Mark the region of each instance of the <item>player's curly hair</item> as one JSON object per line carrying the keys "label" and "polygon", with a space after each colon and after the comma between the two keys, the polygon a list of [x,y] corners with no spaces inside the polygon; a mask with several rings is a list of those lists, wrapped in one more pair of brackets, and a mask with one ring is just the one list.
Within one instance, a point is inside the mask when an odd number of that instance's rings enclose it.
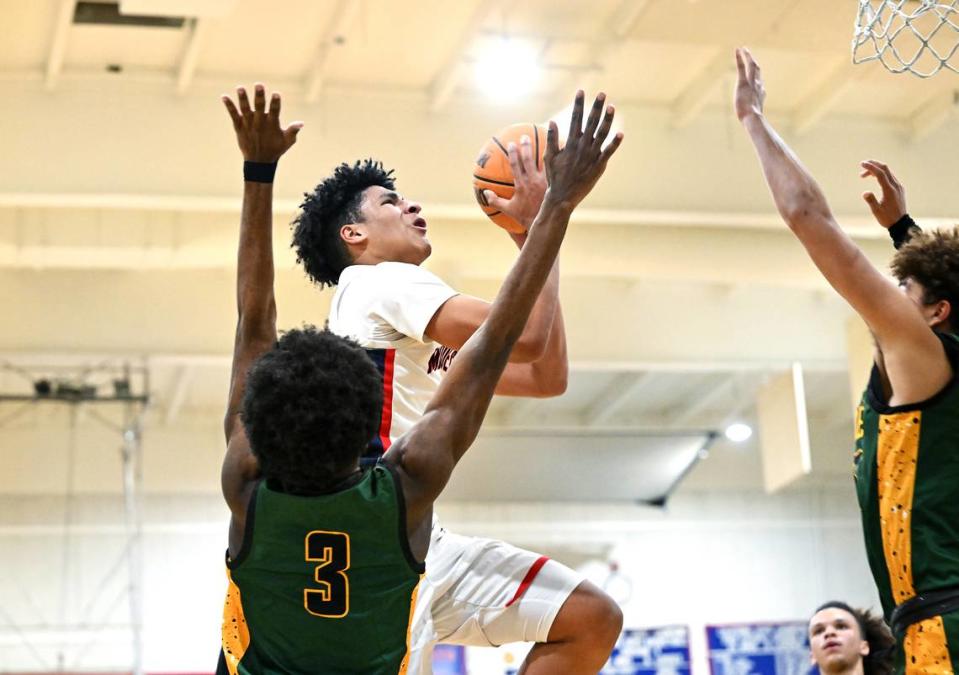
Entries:
{"label": "player's curly hair", "polygon": [[362,217],[359,210],[362,194],[368,187],[379,186],[392,190],[395,186],[392,170],[385,170],[381,162],[370,158],[350,164],[343,163],[336,167],[333,174],[317,185],[311,193],[306,193],[300,206],[301,211],[293,222],[293,235],[292,244],[297,256],[297,262],[302,263],[309,278],[322,287],[337,285],[341,271],[352,262],[345,244],[340,237],[340,228],[347,223],[361,222]]}
{"label": "player's curly hair", "polygon": [[814,614],[824,609],[831,608],[837,608],[849,613],[855,618],[862,639],[869,643],[869,654],[863,657],[863,669],[865,675],[890,675],[894,669],[894,664],[896,640],[882,618],[864,609],[855,609],[844,602],[835,600],[824,603],[815,610]]}
{"label": "player's curly hair", "polygon": [[895,277],[901,281],[911,277],[921,284],[925,291],[924,302],[932,303],[944,300],[950,302],[951,310],[948,322],[951,331],[959,326],[959,227],[949,230],[915,232],[910,240],[897,251],[891,263],[891,268]]}
{"label": "player's curly hair", "polygon": [[253,453],[257,458],[264,478],[278,480],[285,490],[306,494],[320,492],[331,486],[334,476],[356,461],[378,428],[382,406],[382,382],[376,367],[365,351],[357,343],[308,325],[283,334],[272,349],[264,354],[251,366],[242,403],[242,419]]}

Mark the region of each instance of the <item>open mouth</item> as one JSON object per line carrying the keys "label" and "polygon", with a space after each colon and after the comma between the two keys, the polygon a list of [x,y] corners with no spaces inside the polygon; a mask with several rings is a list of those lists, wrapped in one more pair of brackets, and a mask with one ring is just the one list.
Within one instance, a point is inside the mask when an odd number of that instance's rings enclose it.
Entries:
{"label": "open mouth", "polygon": [[424,218],[418,217],[413,223],[413,227],[422,231],[426,233],[427,227],[427,223]]}

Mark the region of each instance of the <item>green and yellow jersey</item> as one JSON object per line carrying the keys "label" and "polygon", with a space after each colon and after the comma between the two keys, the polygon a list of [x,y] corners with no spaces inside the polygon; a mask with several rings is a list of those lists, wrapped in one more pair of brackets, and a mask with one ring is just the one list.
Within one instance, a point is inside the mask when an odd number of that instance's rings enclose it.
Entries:
{"label": "green and yellow jersey", "polygon": [[[856,416],[856,489],[862,517],[867,555],[887,621],[896,607],[920,594],[959,588],[959,383],[959,338],[951,335],[939,335],[955,374],[943,391],[918,404],[890,406],[885,398],[879,370],[875,366]],[[896,671],[914,673],[952,673],[959,662],[959,612],[954,611],[912,624],[900,638]]]}
{"label": "green and yellow jersey", "polygon": [[336,675],[342,673],[393,674],[406,672],[410,619],[424,565],[416,561],[409,549],[403,496],[398,477],[384,465],[377,465],[365,471],[353,485],[328,495],[302,496],[282,493],[263,480],[254,490],[248,512],[242,548],[234,560],[227,556],[229,586],[224,611],[223,652],[230,675],[317,674]]}

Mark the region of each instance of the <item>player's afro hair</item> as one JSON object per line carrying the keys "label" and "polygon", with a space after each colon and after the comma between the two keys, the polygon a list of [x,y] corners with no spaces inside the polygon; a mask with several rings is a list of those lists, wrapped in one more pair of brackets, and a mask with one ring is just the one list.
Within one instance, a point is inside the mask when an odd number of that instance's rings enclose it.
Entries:
{"label": "player's afro hair", "polygon": [[359,345],[326,330],[318,331],[313,325],[284,333],[271,350],[262,355],[250,368],[242,405],[242,419],[251,447],[265,478],[278,480],[285,490],[305,494],[321,492],[331,486],[334,476],[356,461],[376,432],[380,421],[382,402],[382,381],[373,362]]}
{"label": "player's afro hair", "polygon": [[944,300],[949,301],[951,308],[948,323],[952,329],[959,327],[959,229],[917,232],[896,253],[890,265],[893,273],[901,282],[910,277],[920,283],[925,290],[925,302],[932,303]]}
{"label": "player's afro hair", "polygon": [[337,285],[341,271],[352,262],[346,247],[339,234],[340,228],[347,223],[360,222],[362,217],[359,210],[362,194],[369,187],[380,186],[393,191],[395,186],[392,170],[385,170],[381,162],[369,158],[352,164],[342,163],[334,170],[333,174],[314,188],[313,192],[305,194],[300,213],[293,222],[293,237],[291,246],[295,249],[298,263],[302,263],[308,276],[321,287]]}
{"label": "player's afro hair", "polygon": [[870,644],[869,654],[863,657],[863,665],[864,675],[890,675],[894,669],[895,639],[881,616],[873,615],[870,611],[863,609],[854,609],[845,602],[833,600],[825,603],[817,608],[814,614],[824,609],[831,608],[838,608],[852,615],[857,623],[861,638]]}

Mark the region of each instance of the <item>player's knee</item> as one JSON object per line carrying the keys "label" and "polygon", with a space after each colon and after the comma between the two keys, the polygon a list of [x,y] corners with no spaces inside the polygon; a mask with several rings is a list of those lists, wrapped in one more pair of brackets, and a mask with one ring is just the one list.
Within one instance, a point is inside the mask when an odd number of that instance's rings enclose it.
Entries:
{"label": "player's knee", "polygon": [[607,594],[597,589],[599,596],[595,598],[593,614],[591,621],[595,626],[594,638],[607,648],[611,650],[620,636],[623,625],[623,613],[619,605]]}
{"label": "player's knee", "polygon": [[570,639],[581,640],[594,646],[599,650],[611,650],[622,630],[623,616],[621,608],[610,596],[588,581],[584,581],[574,590],[563,607],[554,624],[555,632],[551,631],[550,638],[559,640]]}

